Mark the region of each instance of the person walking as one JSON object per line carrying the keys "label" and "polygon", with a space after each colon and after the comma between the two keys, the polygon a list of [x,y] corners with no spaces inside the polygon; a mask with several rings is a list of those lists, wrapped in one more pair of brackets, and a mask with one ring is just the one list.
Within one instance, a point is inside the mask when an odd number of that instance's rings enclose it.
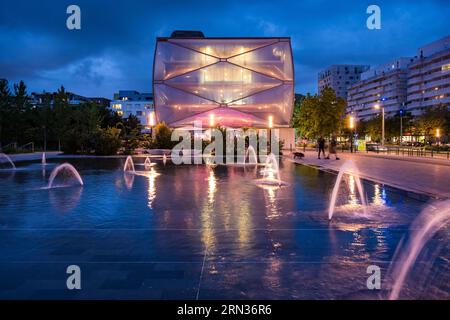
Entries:
{"label": "person walking", "polygon": [[324,158],[325,158],[325,138],[324,140],[323,136],[320,136],[318,140],[318,159],[322,159],[321,158],[320,156],[322,151]]}
{"label": "person walking", "polygon": [[336,137],[337,136],[333,135],[330,142],[329,147],[329,153],[326,159],[330,159],[330,154],[334,154],[335,156],[335,160],[340,160],[340,159],[337,155],[337,142]]}

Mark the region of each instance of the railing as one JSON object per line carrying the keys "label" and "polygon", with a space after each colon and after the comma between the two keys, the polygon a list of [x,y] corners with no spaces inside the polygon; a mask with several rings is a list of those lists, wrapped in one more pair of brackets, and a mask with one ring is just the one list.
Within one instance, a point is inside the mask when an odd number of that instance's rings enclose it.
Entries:
{"label": "railing", "polygon": [[26,151],[33,153],[35,152],[35,146],[34,142],[30,142],[18,147],[17,144],[17,142],[14,142],[0,147],[0,152],[10,152],[14,153]]}
{"label": "railing", "polygon": [[[353,152],[360,153],[364,152],[368,154],[372,153],[384,155],[390,155],[408,157],[415,157],[430,158],[445,159],[450,160],[450,150],[437,150],[431,149],[429,150],[423,147],[417,147],[395,146],[374,146],[373,149],[371,147],[369,150],[361,151],[353,150]],[[349,146],[341,145],[341,152],[350,152]]]}
{"label": "railing", "polygon": [[30,142],[28,143],[23,145],[18,148],[20,150],[26,150],[29,146],[30,148],[30,150],[33,154],[34,152],[34,142]]}
{"label": "railing", "polygon": [[2,146],[1,145],[0,152],[3,152],[3,150],[10,150],[8,149],[16,150],[17,148],[17,144],[18,143],[15,142]]}

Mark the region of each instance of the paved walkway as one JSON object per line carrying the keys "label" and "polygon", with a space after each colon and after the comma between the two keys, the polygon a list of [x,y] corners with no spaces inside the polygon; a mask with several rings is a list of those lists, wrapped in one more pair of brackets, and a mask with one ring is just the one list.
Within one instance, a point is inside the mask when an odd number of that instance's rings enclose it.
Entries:
{"label": "paved walkway", "polygon": [[358,154],[342,153],[338,155],[342,160],[334,161],[334,156],[329,160],[321,159],[317,159],[317,153],[313,151],[306,151],[306,155],[304,159],[294,162],[317,167],[327,170],[333,170],[338,171],[343,162],[347,160],[353,160],[360,172],[361,177],[370,180],[406,190],[429,195],[436,198],[450,198],[450,166],[447,160],[441,160],[425,159],[421,161],[417,159],[409,158],[400,158],[396,156],[385,156],[369,155],[362,153]]}

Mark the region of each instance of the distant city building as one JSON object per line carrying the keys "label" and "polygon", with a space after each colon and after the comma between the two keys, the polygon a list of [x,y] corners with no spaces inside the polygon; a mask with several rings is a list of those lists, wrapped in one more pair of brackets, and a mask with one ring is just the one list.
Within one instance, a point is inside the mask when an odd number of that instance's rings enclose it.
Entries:
{"label": "distant city building", "polygon": [[360,80],[360,75],[369,69],[369,65],[332,65],[322,71],[318,75],[318,90],[320,94],[324,88],[328,87],[333,89],[339,97],[346,99],[348,87]]}
{"label": "distant city building", "polygon": [[375,108],[377,104],[385,109],[385,117],[394,116],[400,109],[405,107],[406,101],[407,67],[413,58],[400,58],[398,59],[371,69],[361,74],[361,80],[349,87],[347,99],[347,113],[352,113],[360,119],[366,120],[381,112]]}
{"label": "distant city building", "polygon": [[145,126],[149,125],[150,118],[154,116],[153,93],[141,93],[137,91],[131,90],[120,90],[119,92],[114,94],[114,99],[110,103],[110,108],[122,117],[127,118],[131,115],[135,116],[140,120],[141,124]]}
{"label": "distant city building", "polygon": [[409,69],[407,83],[407,111],[414,115],[422,113],[425,109],[433,106],[442,105],[450,107],[450,36],[431,43],[418,49],[418,53],[413,62],[409,65]]}
{"label": "distant city building", "polygon": [[393,116],[402,110],[416,116],[421,114],[427,108],[440,105],[450,107],[450,35],[444,38],[419,48],[417,56],[410,58],[401,58],[375,68],[370,69],[361,75],[361,80],[350,87],[348,91],[346,114],[353,114],[360,119],[367,120],[381,112],[373,107],[377,104],[385,108],[386,117]]}
{"label": "distant city building", "polygon": [[[68,103],[71,105],[78,105],[84,103],[94,103],[98,105],[108,107],[110,100],[105,98],[99,97],[86,97],[70,92],[66,92],[68,99]],[[30,98],[30,103],[34,106],[40,106],[44,104],[44,103],[48,103],[52,106],[54,103],[55,97],[57,94],[57,92],[45,92],[40,93],[34,93],[36,92],[31,93]]]}

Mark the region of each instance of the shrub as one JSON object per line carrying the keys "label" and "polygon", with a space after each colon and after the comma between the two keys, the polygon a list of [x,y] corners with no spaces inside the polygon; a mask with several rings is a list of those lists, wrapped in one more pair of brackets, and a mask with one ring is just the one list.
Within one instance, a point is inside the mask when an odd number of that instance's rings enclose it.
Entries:
{"label": "shrub", "polygon": [[170,149],[174,146],[176,142],[171,141],[172,130],[163,122],[160,123],[159,123],[153,128],[153,132],[152,147],[158,149]]}
{"label": "shrub", "polygon": [[117,128],[113,127],[107,127],[106,129],[98,128],[95,134],[93,139],[93,143],[95,151],[95,154],[100,155],[112,155],[117,154],[117,152],[121,146],[120,132],[121,130]]}

